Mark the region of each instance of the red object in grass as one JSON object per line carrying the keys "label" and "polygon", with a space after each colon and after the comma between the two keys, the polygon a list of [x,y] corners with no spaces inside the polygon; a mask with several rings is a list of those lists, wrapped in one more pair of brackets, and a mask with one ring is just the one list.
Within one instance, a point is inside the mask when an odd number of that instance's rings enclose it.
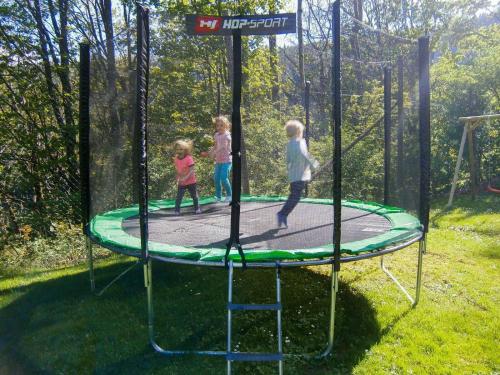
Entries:
{"label": "red object in grass", "polygon": [[201,153],[200,151],[200,156],[203,157],[208,157],[208,152],[204,151],[202,151]]}
{"label": "red object in grass", "polygon": [[488,191],[494,193],[498,193],[496,194],[500,193],[500,189],[495,188],[490,185],[492,184],[488,184],[487,189]]}

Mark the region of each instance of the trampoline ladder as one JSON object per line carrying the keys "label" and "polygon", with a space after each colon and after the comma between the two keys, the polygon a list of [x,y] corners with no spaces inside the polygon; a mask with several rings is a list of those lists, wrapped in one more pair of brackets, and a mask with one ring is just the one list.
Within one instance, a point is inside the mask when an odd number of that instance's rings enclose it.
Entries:
{"label": "trampoline ladder", "polygon": [[[282,329],[281,315],[282,311],[281,297],[280,278],[280,268],[278,263],[276,269],[276,304],[237,304],[232,302],[233,292],[233,261],[229,262],[228,298],[227,313],[228,311],[227,326],[227,352],[226,356],[227,362],[227,374],[231,375],[231,366],[233,361],[238,362],[246,361],[250,362],[273,361],[277,361],[279,366],[279,374],[283,375]],[[232,350],[232,311],[276,311],[277,315],[277,323],[278,351],[275,353],[269,353],[259,352],[255,353],[247,352],[236,352]]]}

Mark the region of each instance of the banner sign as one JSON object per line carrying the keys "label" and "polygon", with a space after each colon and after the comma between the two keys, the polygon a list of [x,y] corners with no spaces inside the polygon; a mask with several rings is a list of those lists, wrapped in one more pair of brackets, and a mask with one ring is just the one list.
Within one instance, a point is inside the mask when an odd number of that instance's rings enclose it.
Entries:
{"label": "banner sign", "polygon": [[241,16],[214,16],[192,15],[186,15],[186,25],[188,34],[193,35],[231,35],[234,31],[241,30],[241,35],[263,35],[292,33],[296,32],[296,13],[286,13],[284,14],[263,15]]}

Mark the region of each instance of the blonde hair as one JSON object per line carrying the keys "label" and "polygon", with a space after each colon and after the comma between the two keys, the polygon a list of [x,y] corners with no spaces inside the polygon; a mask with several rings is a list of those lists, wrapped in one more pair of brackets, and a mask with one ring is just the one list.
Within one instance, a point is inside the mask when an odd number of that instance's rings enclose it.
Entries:
{"label": "blonde hair", "polygon": [[186,155],[190,155],[192,154],[193,146],[193,141],[191,140],[178,140],[173,143],[174,150],[175,150],[179,148],[183,150],[184,150]]}
{"label": "blonde hair", "polygon": [[230,131],[231,125],[231,124],[227,117],[225,116],[220,115],[213,118],[212,121],[215,127],[219,123],[221,123],[222,124],[225,131]]}
{"label": "blonde hair", "polygon": [[287,121],[284,128],[288,137],[290,138],[295,137],[302,137],[304,126],[300,121],[296,120],[291,120]]}

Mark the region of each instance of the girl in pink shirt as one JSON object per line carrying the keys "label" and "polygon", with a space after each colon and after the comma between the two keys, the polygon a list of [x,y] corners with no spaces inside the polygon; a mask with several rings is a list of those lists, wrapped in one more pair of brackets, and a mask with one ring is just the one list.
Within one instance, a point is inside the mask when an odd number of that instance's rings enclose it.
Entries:
{"label": "girl in pink shirt", "polygon": [[201,213],[201,210],[199,206],[198,197],[196,186],[196,178],[194,168],[194,161],[191,155],[193,146],[193,142],[189,140],[186,141],[182,140],[177,140],[174,144],[175,155],[174,162],[177,174],[176,178],[178,187],[175,205],[175,213],[180,216],[180,207],[185,191],[188,190],[192,198],[196,213]]}
{"label": "girl in pink shirt", "polygon": [[216,129],[214,137],[215,146],[207,152],[203,152],[201,156],[212,156],[215,160],[214,180],[215,186],[215,195],[216,201],[222,201],[222,185],[226,193],[225,202],[231,202],[232,196],[232,190],[229,178],[229,174],[232,166],[231,145],[231,135],[229,131],[231,125],[226,116],[216,116],[213,121]]}

